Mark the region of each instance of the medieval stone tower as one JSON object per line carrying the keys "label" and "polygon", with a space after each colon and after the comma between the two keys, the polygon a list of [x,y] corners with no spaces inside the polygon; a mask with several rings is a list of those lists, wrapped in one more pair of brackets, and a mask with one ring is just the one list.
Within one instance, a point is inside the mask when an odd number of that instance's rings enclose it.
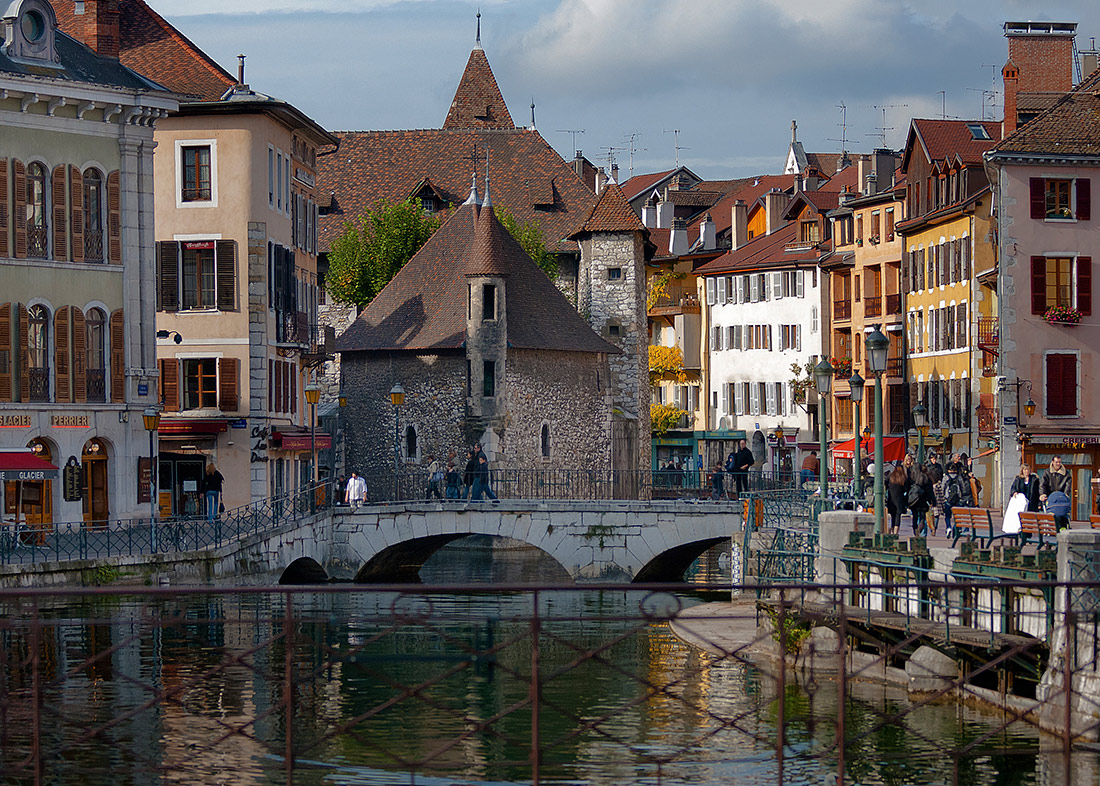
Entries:
{"label": "medieval stone tower", "polygon": [[581,254],[578,281],[578,309],[597,333],[620,349],[620,354],[609,357],[613,408],[611,466],[618,470],[641,470],[649,468],[651,451],[650,388],[648,378],[648,336],[646,304],[645,255],[647,231],[631,208],[619,186],[613,181],[608,183],[585,223],[571,238],[579,243]]}

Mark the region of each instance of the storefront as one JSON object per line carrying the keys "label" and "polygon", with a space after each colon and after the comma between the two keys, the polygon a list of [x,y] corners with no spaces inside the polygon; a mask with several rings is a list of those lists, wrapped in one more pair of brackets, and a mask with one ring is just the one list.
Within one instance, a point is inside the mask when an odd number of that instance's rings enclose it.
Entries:
{"label": "storefront", "polygon": [[32,526],[52,523],[50,501],[52,497],[52,482],[58,478],[58,469],[51,461],[51,457],[45,451],[21,450],[0,451],[0,479],[3,483],[3,518],[5,522],[23,521]]}
{"label": "storefront", "polygon": [[1049,469],[1050,462],[1056,456],[1060,456],[1072,478],[1071,515],[1074,520],[1089,521],[1090,515],[1097,513],[1097,484],[1093,482],[1100,479],[1100,433],[1082,434],[1062,434],[1030,434],[1024,445],[1024,459],[1041,478]]}
{"label": "storefront", "polygon": [[190,517],[203,515],[204,509],[202,482],[207,464],[213,462],[219,435],[228,431],[228,420],[223,418],[188,419],[184,418],[163,418],[159,425],[158,502],[161,517],[185,516]]}

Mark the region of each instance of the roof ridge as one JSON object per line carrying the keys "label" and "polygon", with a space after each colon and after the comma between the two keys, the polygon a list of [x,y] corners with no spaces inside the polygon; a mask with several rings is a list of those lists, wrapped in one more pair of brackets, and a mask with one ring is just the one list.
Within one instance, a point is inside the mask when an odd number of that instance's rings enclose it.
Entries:
{"label": "roof ridge", "polygon": [[186,49],[196,55],[198,60],[210,70],[216,76],[222,77],[228,80],[228,86],[236,84],[237,80],[225,69],[212,58],[202,49],[185,35],[166,20],[144,0],[130,0],[130,2],[140,4],[152,17],[155,21],[168,31],[171,36]]}

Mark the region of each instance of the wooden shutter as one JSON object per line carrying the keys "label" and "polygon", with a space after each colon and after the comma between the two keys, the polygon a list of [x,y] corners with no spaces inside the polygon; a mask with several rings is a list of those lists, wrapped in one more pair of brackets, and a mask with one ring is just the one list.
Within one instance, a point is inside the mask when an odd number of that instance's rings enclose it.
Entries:
{"label": "wooden shutter", "polygon": [[112,402],[122,404],[125,400],[125,361],[126,357],[125,344],[125,327],[124,314],[122,308],[111,312],[109,325],[110,353],[110,397]]}
{"label": "wooden shutter", "polygon": [[78,166],[70,166],[69,172],[70,186],[70,208],[69,212],[71,232],[71,259],[75,262],[84,262],[84,194],[82,173]]}
{"label": "wooden shutter", "polygon": [[29,318],[28,310],[24,304],[20,303],[17,308],[18,321],[17,332],[17,348],[19,359],[18,375],[20,388],[20,401],[26,402],[30,399],[29,372],[28,322]]}
{"label": "wooden shutter", "polygon": [[236,282],[236,242],[232,240],[219,240],[215,242],[216,253],[216,272],[217,306],[220,311],[237,311],[235,280]]}
{"label": "wooden shutter", "polygon": [[292,361],[288,363],[288,384],[290,395],[290,408],[291,414],[297,414],[297,396],[299,379],[295,363]]}
{"label": "wooden shutter", "polygon": [[10,212],[9,207],[9,191],[8,187],[9,181],[8,158],[0,158],[0,257],[7,257],[9,253],[8,240],[10,235],[9,227]]}
{"label": "wooden shutter", "polygon": [[1077,408],[1076,355],[1070,354],[1050,354],[1046,356],[1047,366],[1047,415],[1077,415]]}
{"label": "wooden shutter", "polygon": [[71,403],[71,392],[70,337],[70,306],[57,308],[54,318],[54,333],[55,395],[54,400],[59,403]]}
{"label": "wooden shutter", "polygon": [[160,393],[161,401],[166,411],[179,411],[179,400],[178,361],[174,356],[170,358],[160,359],[159,363],[160,369]]}
{"label": "wooden shutter", "polygon": [[237,358],[225,357],[219,359],[219,409],[223,412],[230,412],[239,410],[238,386],[239,362]]}
{"label": "wooden shutter", "polygon": [[69,260],[67,237],[68,228],[67,223],[66,174],[67,166],[58,164],[52,171],[51,195],[52,199],[53,239],[53,260]]}
{"label": "wooden shutter", "polygon": [[1031,256],[1031,309],[1033,314],[1042,315],[1047,309],[1046,277],[1046,258],[1042,256]]}
{"label": "wooden shutter", "polygon": [[1029,178],[1030,192],[1030,211],[1032,219],[1044,219],[1046,211],[1045,182],[1045,178]]}
{"label": "wooden shutter", "polygon": [[158,276],[157,297],[157,311],[174,312],[179,310],[180,295],[179,290],[179,243],[175,241],[157,241]]}
{"label": "wooden shutter", "polygon": [[22,161],[15,159],[13,163],[14,211],[14,258],[26,258],[27,254],[26,196],[26,183],[25,166]]}
{"label": "wooden shutter", "polygon": [[1081,221],[1090,220],[1091,216],[1091,205],[1090,182],[1089,178],[1078,178],[1076,181],[1076,210],[1075,217]]}
{"label": "wooden shutter", "polygon": [[115,170],[107,175],[107,226],[108,230],[107,255],[108,262],[112,264],[122,264],[120,174],[119,170]]}
{"label": "wooden shutter", "polygon": [[1076,262],[1076,308],[1084,315],[1091,315],[1092,290],[1091,275],[1091,257],[1085,256],[1079,256]]}
{"label": "wooden shutter", "polygon": [[0,402],[11,402],[13,398],[12,381],[12,333],[11,329],[12,303],[2,303],[0,307]]}
{"label": "wooden shutter", "polygon": [[73,399],[74,403],[84,403],[87,399],[86,337],[86,322],[84,314],[79,308],[73,306],[71,310],[72,344],[72,377]]}
{"label": "wooden shutter", "polygon": [[275,364],[273,360],[269,359],[268,364],[268,386],[268,411],[271,412],[275,410],[274,403],[274,391],[275,369]]}

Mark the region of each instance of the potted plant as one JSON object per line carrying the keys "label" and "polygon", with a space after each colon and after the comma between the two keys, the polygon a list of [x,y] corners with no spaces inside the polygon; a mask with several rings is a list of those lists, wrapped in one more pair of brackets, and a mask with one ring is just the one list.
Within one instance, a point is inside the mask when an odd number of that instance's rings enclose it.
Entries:
{"label": "potted plant", "polygon": [[1048,308],[1043,315],[1043,319],[1049,324],[1063,324],[1074,325],[1080,323],[1082,316],[1081,312],[1075,308],[1064,305],[1056,305]]}
{"label": "potted plant", "polygon": [[833,367],[835,377],[847,377],[851,376],[852,368],[852,358],[849,356],[835,357],[830,358],[829,362]]}

